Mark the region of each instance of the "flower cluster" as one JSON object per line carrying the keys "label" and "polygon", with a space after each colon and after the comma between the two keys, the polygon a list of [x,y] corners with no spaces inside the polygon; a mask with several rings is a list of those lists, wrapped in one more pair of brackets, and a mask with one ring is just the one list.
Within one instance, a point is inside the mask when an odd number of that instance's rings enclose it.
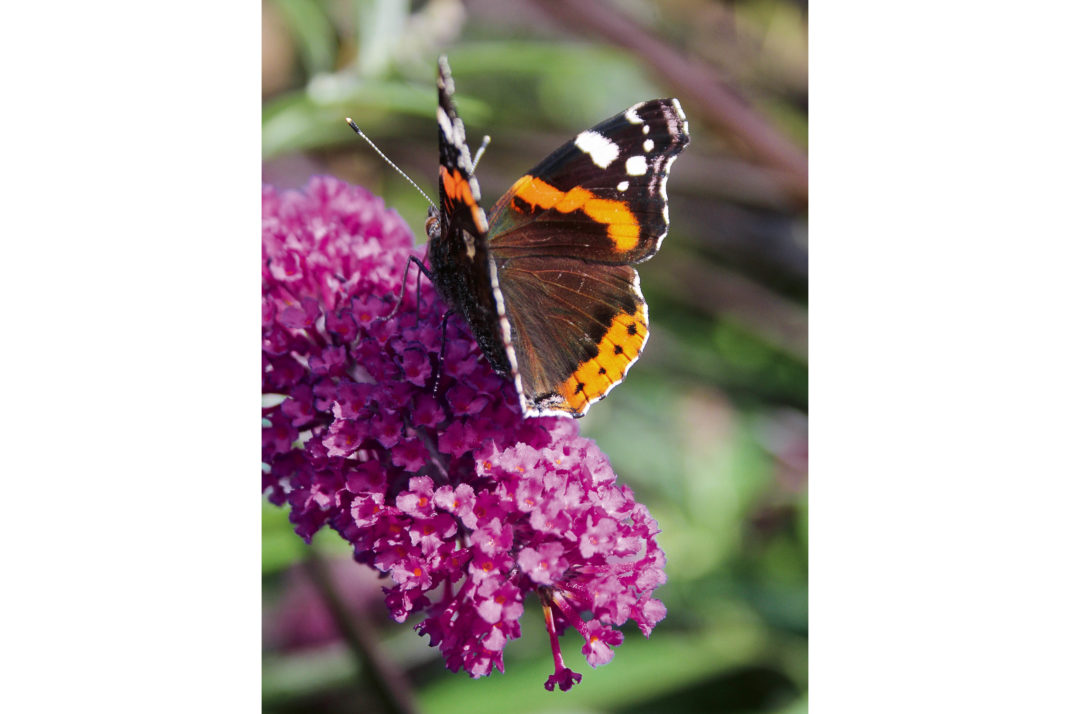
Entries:
{"label": "flower cluster", "polygon": [[608,662],[624,637],[618,628],[631,618],[647,636],[666,610],[651,594],[664,580],[664,556],[654,540],[658,525],[626,486],[618,486],[608,460],[569,418],[523,419],[512,383],[493,372],[461,319],[445,319],[446,307],[425,282],[417,300],[418,270],[409,270],[403,306],[390,318],[413,247],[412,236],[400,218],[367,191],[330,178],[314,178],[301,193],[263,189],[263,487],[272,503],[289,505],[296,532],[308,540],[326,524],[353,545],[355,558],[390,577],[385,600],[396,621],[424,612],[417,629],[442,651],[448,667],[478,677],[502,668],[505,642],[518,636],[524,596],[535,592],[543,608],[556,665],[545,687],[567,689],[581,677],[564,665],[556,633],[572,626],[585,638],[583,652],[592,667]]}

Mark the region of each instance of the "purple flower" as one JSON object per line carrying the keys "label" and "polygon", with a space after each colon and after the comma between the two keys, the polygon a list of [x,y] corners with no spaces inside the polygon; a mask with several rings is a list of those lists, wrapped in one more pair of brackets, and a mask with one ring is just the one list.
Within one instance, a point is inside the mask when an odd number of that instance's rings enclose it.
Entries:
{"label": "purple flower", "polygon": [[478,677],[503,668],[502,651],[507,641],[518,637],[524,597],[535,592],[542,605],[556,666],[545,687],[567,690],[582,677],[565,666],[557,637],[562,627],[574,627],[584,638],[583,652],[592,667],[608,662],[624,637],[618,628],[631,618],[647,636],[666,610],[651,594],[664,580],[664,555],[655,542],[657,524],[628,488],[620,486],[606,458],[569,418],[522,418],[514,386],[492,370],[461,319],[448,320],[442,345],[445,306],[425,280],[416,303],[417,270],[409,271],[404,304],[393,319],[383,319],[391,312],[413,244],[405,223],[367,190],[321,176],[299,193],[263,188],[263,391],[265,395],[263,438],[263,489],[275,505],[288,504],[296,532],[307,540],[327,524],[353,545],[355,559],[390,577],[384,600],[398,622],[418,612],[426,616],[415,628],[443,652],[448,668]]}

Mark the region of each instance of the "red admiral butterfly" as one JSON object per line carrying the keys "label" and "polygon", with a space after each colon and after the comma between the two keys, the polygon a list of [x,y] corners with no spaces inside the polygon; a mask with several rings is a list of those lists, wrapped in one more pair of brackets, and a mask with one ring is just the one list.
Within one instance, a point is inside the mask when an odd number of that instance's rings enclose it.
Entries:
{"label": "red admiral butterfly", "polygon": [[454,84],[445,58],[440,58],[438,75],[439,177],[440,208],[431,207],[427,223],[431,282],[452,308],[463,313],[488,361],[501,374],[513,377],[525,416],[564,415],[579,417],[621,381],[642,352],[648,336],[648,314],[634,265],[653,257],[668,231],[667,178],[670,166],[689,141],[687,120],[676,98],[644,101],[576,136],[519,179],[491,208],[489,221],[479,204],[480,193],[463,125],[453,103]]}

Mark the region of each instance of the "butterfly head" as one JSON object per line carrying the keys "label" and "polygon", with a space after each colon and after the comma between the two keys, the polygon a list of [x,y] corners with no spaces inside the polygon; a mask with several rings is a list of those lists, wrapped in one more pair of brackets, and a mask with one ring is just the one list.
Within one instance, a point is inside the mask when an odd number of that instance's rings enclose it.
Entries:
{"label": "butterfly head", "polygon": [[427,216],[425,223],[425,231],[429,241],[437,241],[441,236],[441,232],[440,213],[438,208],[431,204],[428,209]]}

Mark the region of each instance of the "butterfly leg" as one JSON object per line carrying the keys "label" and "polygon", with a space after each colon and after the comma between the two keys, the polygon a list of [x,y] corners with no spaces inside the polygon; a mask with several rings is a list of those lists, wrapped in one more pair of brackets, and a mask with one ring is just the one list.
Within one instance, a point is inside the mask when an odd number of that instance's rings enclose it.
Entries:
{"label": "butterfly leg", "polygon": [[444,371],[445,357],[445,351],[447,342],[446,337],[446,330],[449,317],[455,313],[454,309],[449,309],[443,316],[440,350],[439,358],[432,392],[433,396],[438,396],[438,390],[442,373]]}
{"label": "butterfly leg", "polygon": [[[403,276],[401,288],[395,305],[388,315],[378,318],[377,321],[382,321],[389,320],[395,317],[400,308],[403,303],[407,282],[407,277],[410,267],[414,264],[418,267],[419,271],[430,280],[432,280],[432,275],[429,269],[414,255],[409,255]],[[418,279],[417,284],[417,313],[419,313],[420,301],[420,282]]]}

